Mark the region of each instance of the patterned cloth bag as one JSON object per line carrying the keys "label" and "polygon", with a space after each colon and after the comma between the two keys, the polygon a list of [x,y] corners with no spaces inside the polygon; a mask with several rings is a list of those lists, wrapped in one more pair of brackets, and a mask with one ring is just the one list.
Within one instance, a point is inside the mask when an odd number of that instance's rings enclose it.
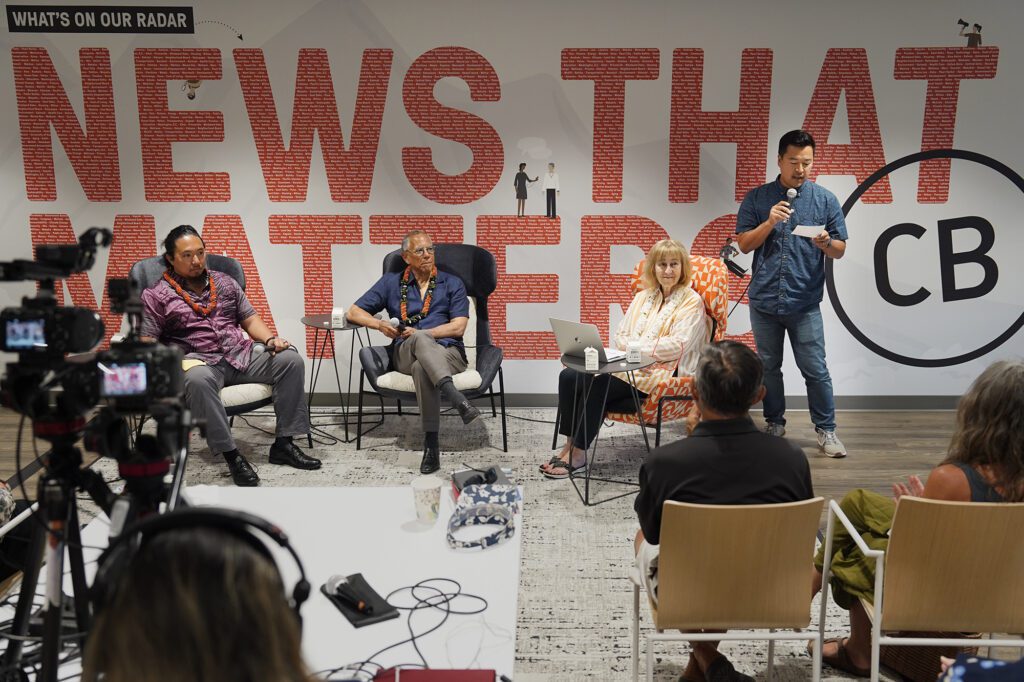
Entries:
{"label": "patterned cloth bag", "polygon": [[[497,545],[515,536],[515,516],[521,509],[522,499],[519,487],[512,485],[484,484],[473,484],[463,488],[448,523],[447,538],[449,546],[456,549],[472,549],[483,550]],[[494,530],[482,536],[476,534],[467,538],[460,530],[468,527],[478,525],[495,526]]]}

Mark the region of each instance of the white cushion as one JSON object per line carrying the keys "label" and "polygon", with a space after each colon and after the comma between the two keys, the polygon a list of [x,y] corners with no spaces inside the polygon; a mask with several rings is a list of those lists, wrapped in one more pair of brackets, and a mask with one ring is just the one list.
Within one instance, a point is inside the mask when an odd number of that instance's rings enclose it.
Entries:
{"label": "white cushion", "polygon": [[462,339],[465,346],[467,363],[467,369],[476,369],[476,321],[477,321],[475,297],[467,297],[469,304],[469,313],[467,326]]}
{"label": "white cushion", "polygon": [[[395,371],[391,371],[379,377],[377,381],[378,386],[382,388],[410,393],[415,393],[415,387],[412,376]],[[453,383],[456,389],[463,391],[479,388],[482,382],[482,376],[473,368],[457,374],[452,377]]]}
{"label": "white cushion", "polygon": [[272,386],[267,384],[253,383],[246,383],[225,387],[221,392],[221,397],[222,401],[226,407],[230,407],[258,402],[272,397]]}
{"label": "white cushion", "polygon": [[[482,382],[482,378],[475,368],[476,358],[476,303],[474,297],[468,297],[469,311],[468,322],[462,339],[465,346],[467,365],[468,369],[452,377],[456,389],[463,391],[479,388]],[[412,376],[395,371],[391,371],[379,377],[376,384],[382,388],[410,393],[416,392]]]}

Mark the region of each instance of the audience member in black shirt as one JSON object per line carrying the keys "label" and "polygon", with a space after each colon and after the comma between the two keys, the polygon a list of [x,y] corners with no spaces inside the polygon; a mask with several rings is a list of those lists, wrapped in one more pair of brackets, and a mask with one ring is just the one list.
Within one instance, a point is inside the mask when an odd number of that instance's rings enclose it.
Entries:
{"label": "audience member in black shirt", "polygon": [[[689,503],[734,505],[783,503],[811,499],[813,495],[809,464],[802,450],[783,438],[765,434],[756,427],[749,415],[749,408],[764,396],[763,367],[759,357],[744,345],[731,341],[723,341],[705,347],[694,377],[694,397],[702,418],[687,438],[652,451],[640,471],[640,488],[635,507],[640,526],[635,542],[637,570],[652,599],[656,600],[656,576],[663,503],[669,500]],[[737,672],[712,642],[693,642],[693,654],[681,679],[688,680],[753,680]]]}

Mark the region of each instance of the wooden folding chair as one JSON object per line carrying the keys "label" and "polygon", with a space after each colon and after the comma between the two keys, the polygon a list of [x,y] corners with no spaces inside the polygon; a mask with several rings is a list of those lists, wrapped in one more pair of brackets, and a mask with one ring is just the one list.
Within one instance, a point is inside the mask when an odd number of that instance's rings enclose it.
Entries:
{"label": "wooden folding chair", "polygon": [[[646,680],[653,680],[653,641],[768,640],[769,677],[773,673],[774,642],[781,639],[820,640],[820,632],[806,630],[811,622],[808,601],[810,582],[810,563],[824,499],[819,497],[799,502],[761,505],[699,505],[668,501],[664,504],[659,556],[657,604],[650,603],[656,632],[646,636]],[[640,585],[634,585],[633,624],[633,679],[638,680]],[[813,680],[820,680],[820,642],[814,647]],[[698,632],[699,630],[768,629],[768,633],[734,632]],[[665,634],[668,629],[687,632]]]}
{"label": "wooden folding chair", "polygon": [[818,628],[823,637],[833,535],[836,518],[845,526],[862,552],[876,562],[874,603],[866,605],[872,620],[872,647],[871,680],[879,680],[879,646],[1004,646],[1024,649],[1024,639],[990,639],[886,636],[882,633],[924,631],[1011,633],[1017,635],[1024,633],[1024,504],[1004,504],[949,502],[903,496],[899,501],[886,551],[869,549],[835,500],[830,502],[826,536],[820,623]]}

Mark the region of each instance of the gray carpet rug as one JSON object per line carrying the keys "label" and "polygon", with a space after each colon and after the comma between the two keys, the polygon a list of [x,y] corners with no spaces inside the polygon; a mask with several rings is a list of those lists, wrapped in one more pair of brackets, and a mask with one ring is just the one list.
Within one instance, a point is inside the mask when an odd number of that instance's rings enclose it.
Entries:
{"label": "gray carpet rug", "polygon": [[[630,677],[632,586],[626,575],[632,560],[632,543],[637,527],[632,494],[596,507],[584,507],[570,482],[544,479],[536,467],[550,457],[554,409],[513,409],[508,420],[509,453],[502,452],[500,419],[486,416],[465,428],[455,416],[442,419],[442,474],[460,468],[462,463],[474,466],[499,464],[513,468],[513,478],[524,486],[525,502],[522,530],[522,559],[516,653],[515,682],[598,680],[626,680]],[[240,450],[258,467],[263,486],[363,486],[406,485],[418,472],[422,439],[416,416],[391,417],[364,438],[361,451],[353,444],[316,445],[311,452],[324,461],[322,470],[309,472],[268,464],[267,456],[272,437],[257,430],[274,428],[273,414],[260,414],[234,424]],[[644,451],[638,426],[615,424],[602,430],[598,454],[602,477],[635,480]],[[212,459],[204,441],[194,434],[187,478],[189,484],[232,485],[222,458]],[[811,660],[803,642],[780,642],[776,647],[775,679],[784,682],[810,679]],[[767,680],[767,642],[723,643],[722,650],[740,671]],[[654,679],[676,680],[688,658],[686,644],[659,645]],[[830,604],[827,633],[834,637],[848,631],[846,613]],[[597,499],[628,490],[622,485],[595,482],[592,493]],[[663,440],[682,437],[681,424],[666,425]],[[109,478],[116,477],[114,463],[102,460],[95,465]],[[646,605],[642,603],[641,633],[652,627]],[[850,679],[826,667],[822,680]],[[339,437],[344,428],[330,425],[325,431]],[[320,409],[314,414],[314,424],[327,420]],[[817,624],[817,601],[812,609],[812,628]],[[641,651],[641,675],[645,662]]]}

